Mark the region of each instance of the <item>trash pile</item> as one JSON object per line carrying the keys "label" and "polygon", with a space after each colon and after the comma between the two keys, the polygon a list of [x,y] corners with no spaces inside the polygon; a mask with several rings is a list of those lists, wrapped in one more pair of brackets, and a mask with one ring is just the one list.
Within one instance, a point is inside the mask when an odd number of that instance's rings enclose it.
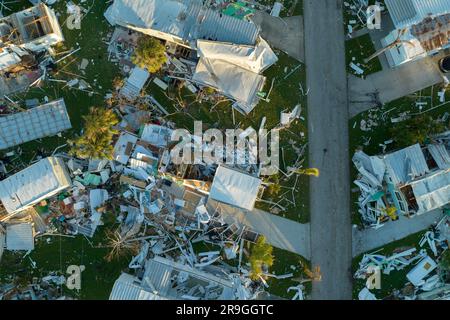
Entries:
{"label": "trash pile", "polygon": [[352,160],[359,173],[355,182],[360,192],[358,200],[359,212],[366,227],[380,228],[385,222],[390,220],[394,221],[400,218],[407,217],[409,218],[435,210],[439,210],[450,203],[450,193],[447,189],[440,187],[446,184],[450,175],[448,171],[450,151],[450,140],[447,133],[434,137],[433,142],[423,147],[418,144],[380,156],[370,156],[361,151],[355,153]]}
{"label": "trash pile", "polygon": [[[381,282],[381,274],[388,276],[393,271],[399,271],[414,265],[406,275],[407,282],[402,290],[395,290],[391,293],[395,298],[400,299],[412,300],[417,299],[434,299],[448,297],[450,284],[449,270],[445,269],[439,262],[443,257],[443,254],[447,252],[449,247],[449,242],[448,231],[450,228],[450,220],[449,216],[444,216],[439,222],[428,231],[427,230],[419,242],[420,252],[416,248],[402,249],[396,250],[392,256],[385,256],[377,253],[365,254],[359,264],[359,268],[354,274],[354,279],[367,279],[366,285],[359,294],[359,300],[376,300],[375,295],[369,290],[376,289],[380,289],[383,285]],[[427,243],[428,249],[424,248]],[[431,252],[435,259],[430,256]],[[377,282],[381,286],[377,287]]]}
{"label": "trash pile", "polygon": [[50,274],[42,278],[34,277],[31,284],[24,286],[18,286],[11,283],[0,285],[0,300],[61,300],[72,299],[62,294],[62,287],[66,282],[65,276],[59,276],[55,274]]}

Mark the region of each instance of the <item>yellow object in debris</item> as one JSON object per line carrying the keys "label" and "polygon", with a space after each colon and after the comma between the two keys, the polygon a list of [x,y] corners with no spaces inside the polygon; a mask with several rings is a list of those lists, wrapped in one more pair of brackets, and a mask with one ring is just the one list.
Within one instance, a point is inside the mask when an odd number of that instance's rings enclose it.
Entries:
{"label": "yellow object in debris", "polygon": [[398,215],[396,213],[397,209],[394,207],[386,207],[388,208],[383,209],[383,211],[390,219],[395,221],[396,220],[398,219]]}
{"label": "yellow object in debris", "polygon": [[296,170],[296,173],[304,175],[315,176],[315,177],[319,177],[320,173],[319,169],[315,168],[307,168],[305,169],[300,169]]}

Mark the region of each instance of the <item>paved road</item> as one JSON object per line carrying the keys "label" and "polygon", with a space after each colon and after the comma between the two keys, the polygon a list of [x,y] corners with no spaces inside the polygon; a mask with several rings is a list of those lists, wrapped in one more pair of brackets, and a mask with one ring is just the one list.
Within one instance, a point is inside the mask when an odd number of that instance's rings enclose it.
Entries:
{"label": "paved road", "polygon": [[207,205],[210,212],[214,212],[217,207],[221,207],[222,216],[227,223],[231,223],[235,222],[240,226],[244,225],[250,228],[254,231],[264,235],[269,243],[274,246],[300,255],[310,260],[310,248],[309,244],[310,238],[309,224],[301,224],[261,210],[256,209],[250,212],[245,210],[234,207],[209,199]]}
{"label": "paved road", "polygon": [[305,54],[307,69],[307,79],[310,92],[308,96],[308,110],[310,157],[310,166],[319,168],[321,172],[320,178],[311,180],[310,194],[311,222],[311,259],[313,266],[320,265],[322,273],[322,281],[313,284],[312,299],[352,299],[351,265],[352,255],[350,208],[350,190],[348,124],[347,80],[345,60],[345,34],[344,30],[342,0],[306,0],[304,4],[305,38]]}
{"label": "paved road", "polygon": [[261,35],[271,46],[283,51],[292,57],[304,63],[304,43],[303,16],[295,16],[283,18],[275,17],[258,10],[252,18],[253,21],[261,27]]}
{"label": "paved road", "polygon": [[368,252],[375,249],[392,242],[406,237],[411,234],[419,232],[428,228],[433,224],[440,221],[443,216],[441,209],[409,219],[403,216],[397,221],[393,222],[389,222],[379,229],[365,229],[363,230],[353,229],[353,256],[355,257],[362,253]]}

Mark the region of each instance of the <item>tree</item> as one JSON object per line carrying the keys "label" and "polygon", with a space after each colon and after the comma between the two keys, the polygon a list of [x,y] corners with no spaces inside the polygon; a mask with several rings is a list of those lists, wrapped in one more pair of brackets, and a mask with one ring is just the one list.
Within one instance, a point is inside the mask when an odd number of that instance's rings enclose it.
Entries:
{"label": "tree", "polygon": [[101,108],[96,108],[92,107],[88,115],[83,117],[85,122],[85,126],[83,135],[69,142],[72,146],[70,153],[75,156],[85,159],[112,159],[113,153],[112,139],[114,135],[118,133],[118,132],[112,128],[118,123],[118,118],[111,109]]}
{"label": "tree", "polygon": [[401,148],[405,147],[410,146],[417,143],[423,144],[432,136],[440,133],[445,131],[445,126],[443,123],[433,119],[430,115],[419,115],[406,120],[399,123],[390,128],[389,130],[394,139],[396,143],[396,147]]}
{"label": "tree", "polygon": [[133,54],[131,59],[134,64],[141,68],[146,69],[151,73],[155,73],[161,69],[167,59],[165,52],[165,48],[163,44],[158,40],[152,37],[144,36],[138,40],[138,45]]}
{"label": "tree", "polygon": [[255,281],[260,279],[263,275],[263,266],[269,267],[273,266],[274,258],[272,254],[274,248],[270,244],[266,243],[266,240],[264,236],[260,236],[256,243],[253,247],[249,258],[251,269],[250,278]]}

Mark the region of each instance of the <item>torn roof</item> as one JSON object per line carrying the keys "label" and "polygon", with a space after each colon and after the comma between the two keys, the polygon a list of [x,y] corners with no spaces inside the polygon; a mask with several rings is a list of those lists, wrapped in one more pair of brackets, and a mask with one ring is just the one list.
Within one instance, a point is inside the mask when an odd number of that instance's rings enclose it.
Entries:
{"label": "torn roof", "polygon": [[70,187],[71,181],[69,174],[63,161],[59,158],[53,157],[42,159],[42,160],[11,176],[0,182],[0,199],[8,213],[13,213],[21,211],[37,203]]}
{"label": "torn roof", "polygon": [[436,163],[440,169],[449,169],[450,167],[450,153],[448,148],[443,144],[432,144],[427,147],[429,151]]}
{"label": "torn roof", "polygon": [[249,210],[253,210],[261,184],[261,179],[257,178],[245,173],[223,166],[219,166],[217,169],[210,192],[210,198],[214,200],[232,205],[241,208]]}
{"label": "torn roof", "polygon": [[427,17],[433,17],[444,14],[450,13],[450,0],[384,0],[394,24],[397,29],[401,29],[421,22]]}
{"label": "torn roof", "polygon": [[430,172],[429,168],[422,150],[419,144],[415,144],[415,145],[393,152],[384,156],[384,160],[390,177],[395,185],[401,185],[410,182],[416,178],[424,175]]}
{"label": "torn roof", "polygon": [[139,279],[131,275],[123,273],[121,275],[115,282],[109,298],[109,300],[165,300],[165,299],[148,291],[141,287]]}
{"label": "torn roof", "polygon": [[224,60],[208,59],[202,58],[197,65],[192,81],[199,84],[211,87],[217,90],[222,94],[236,101],[241,109],[246,113],[250,113],[255,107],[259,100],[257,93],[263,89],[266,78],[263,76],[245,69],[239,66],[231,64]]}
{"label": "torn roof", "polygon": [[[185,285],[186,289],[193,288],[198,285],[205,289],[209,288],[218,293],[217,300],[229,300],[233,298],[234,294],[234,286],[232,282],[223,278],[216,276],[211,273],[201,270],[195,269],[189,266],[178,263],[159,256],[157,256],[146,262],[145,271],[141,285],[151,291],[157,291],[159,297],[173,299],[188,299],[182,296],[175,286],[178,282],[178,286]],[[177,281],[179,277],[183,277],[188,276],[188,281]],[[213,289],[218,288],[218,290]]]}
{"label": "torn roof", "polygon": [[[198,39],[207,39],[217,41],[251,45],[255,43],[260,30],[254,23],[224,15],[215,10],[209,9],[202,6],[202,1],[196,0],[115,0],[113,4],[107,9],[105,15],[110,23],[116,24],[135,29],[146,34],[146,29],[153,30],[174,36],[188,42]],[[152,33],[153,37],[158,34]]]}
{"label": "torn roof", "polygon": [[0,117],[0,150],[15,146],[26,142],[49,136],[55,135],[72,127],[65,105],[64,99],[60,99],[22,112]]}
{"label": "torn roof", "polygon": [[434,174],[419,180],[412,183],[411,186],[413,190],[418,207],[417,213],[420,214],[428,212],[432,210],[440,208],[450,203],[450,171],[448,170],[446,171],[440,171]]}
{"label": "torn roof", "polygon": [[142,140],[154,146],[159,147],[167,147],[171,141],[173,130],[167,127],[162,126],[154,124],[147,124],[144,128],[141,137]]}
{"label": "torn roof", "polygon": [[423,49],[427,52],[431,52],[435,50],[438,50],[448,45],[450,41],[450,14],[445,14],[432,18],[426,18],[421,22],[412,26],[411,29],[411,33],[420,43]]}

